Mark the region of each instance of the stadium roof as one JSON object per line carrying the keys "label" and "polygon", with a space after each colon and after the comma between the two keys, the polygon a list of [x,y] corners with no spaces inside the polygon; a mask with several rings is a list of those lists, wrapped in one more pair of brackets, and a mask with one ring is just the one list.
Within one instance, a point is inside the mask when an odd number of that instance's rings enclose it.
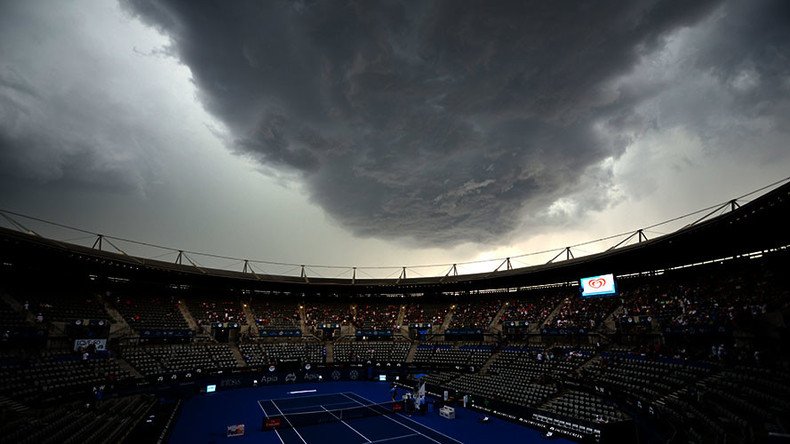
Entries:
{"label": "stadium roof", "polygon": [[[0,228],[1,255],[5,267],[21,267],[55,275],[61,272],[73,275],[112,277],[143,282],[164,282],[238,288],[314,293],[410,293],[510,288],[573,281],[581,277],[606,273],[629,274],[663,269],[785,247],[790,244],[790,182],[785,184],[741,206],[734,200],[717,207],[707,215],[672,233],[648,241],[639,229],[623,240],[635,239],[640,242],[629,245],[618,245],[599,253],[573,259],[571,249],[558,252],[565,260],[553,260],[543,265],[511,269],[507,259],[495,270],[482,273],[410,278],[404,277],[406,271],[398,278],[369,279],[274,275],[257,273],[245,266],[245,271],[233,271],[199,266],[185,255],[180,255],[178,264],[99,249],[102,242],[110,242],[99,235],[92,248],[40,236],[15,223],[20,230]],[[732,210],[715,217],[706,218],[726,209]]]}

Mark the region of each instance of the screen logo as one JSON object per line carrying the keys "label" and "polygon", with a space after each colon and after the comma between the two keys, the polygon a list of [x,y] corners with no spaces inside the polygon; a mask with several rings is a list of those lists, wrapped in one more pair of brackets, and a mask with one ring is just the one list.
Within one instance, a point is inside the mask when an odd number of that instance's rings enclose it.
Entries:
{"label": "screen logo", "polygon": [[581,297],[588,297],[612,295],[616,294],[615,280],[613,274],[608,274],[604,275],[594,276],[580,279]]}

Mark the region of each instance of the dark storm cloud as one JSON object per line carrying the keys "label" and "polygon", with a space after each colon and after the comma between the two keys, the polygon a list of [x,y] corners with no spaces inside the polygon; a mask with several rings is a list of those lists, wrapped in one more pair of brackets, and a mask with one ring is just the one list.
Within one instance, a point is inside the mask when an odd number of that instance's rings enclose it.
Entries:
{"label": "dark storm cloud", "polygon": [[[788,153],[787,138],[790,133],[790,2],[779,0],[749,2],[745,1],[730,3],[722,15],[717,17],[711,27],[711,31],[701,39],[695,52],[689,56],[689,62],[700,72],[708,74],[718,81],[726,95],[717,108],[708,106],[713,97],[698,97],[698,104],[677,101],[676,106],[683,105],[698,112],[677,113],[715,145],[728,146],[732,149],[748,149],[755,144],[755,139],[767,139],[778,136],[783,139],[784,143],[773,143],[774,149],[766,149],[766,155],[775,156],[776,147]],[[771,126],[770,133],[766,131],[765,125]]]}
{"label": "dark storm cloud", "polygon": [[48,4],[41,2],[5,2],[0,5],[0,189],[14,195],[24,195],[24,188],[32,184],[51,184],[56,192],[63,188],[105,190],[115,193],[141,193],[152,165],[145,166],[145,150],[140,146],[151,145],[147,132],[140,129],[138,116],[129,112],[129,106],[119,103],[114,69],[94,48],[98,45],[74,25],[79,23],[80,14],[68,9],[70,5]]}
{"label": "dark storm cloud", "polygon": [[[124,3],[130,11],[168,35],[180,60],[190,68],[205,107],[225,123],[234,137],[233,148],[267,166],[299,172],[313,199],[352,232],[364,236],[410,238],[429,243],[488,242],[516,229],[524,216],[544,213],[557,199],[592,189],[606,188],[607,172],[601,170],[601,161],[619,155],[632,138],[632,133],[653,124],[632,111],[651,90],[609,90],[612,80],[629,72],[644,56],[661,48],[668,33],[693,24],[721,9],[716,1],[681,2],[654,0],[615,2],[476,1],[415,2],[211,2],[132,0]],[[740,2],[725,9],[733,27],[712,38],[710,60],[700,57],[698,63],[713,67],[723,76],[732,75],[751,49],[749,40],[775,42],[785,35],[776,29],[771,36],[750,35],[734,25],[745,23],[741,13],[749,12],[756,28],[781,2]],[[605,198],[590,196],[582,205],[606,206]],[[768,69],[755,60],[752,69]]]}

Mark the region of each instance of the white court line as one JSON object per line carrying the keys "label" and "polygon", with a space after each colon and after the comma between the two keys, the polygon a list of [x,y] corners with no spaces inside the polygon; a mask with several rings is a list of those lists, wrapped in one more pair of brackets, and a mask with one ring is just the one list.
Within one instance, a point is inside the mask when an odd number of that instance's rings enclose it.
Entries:
{"label": "white court line", "polygon": [[[397,415],[405,419],[428,429],[456,442],[457,443],[462,444],[464,443],[460,441],[441,432],[423,424],[419,423],[419,422],[407,417],[399,412]],[[370,403],[375,404],[374,402],[353,392],[349,392],[362,399]],[[354,400],[354,399],[349,396],[345,393],[342,394],[350,399]],[[391,419],[391,418],[384,414],[384,417]],[[365,405],[356,400],[355,401],[363,405]],[[407,427],[404,423],[404,427]],[[431,439],[430,437],[427,438]]]}
{"label": "white court line", "polygon": [[[443,444],[428,436],[423,434],[416,430],[392,418],[387,415],[380,415],[387,419],[418,434],[423,436],[428,439],[438,444]],[[343,395],[356,402],[360,405],[365,406],[369,408],[374,411],[376,411],[371,406],[363,404],[363,403],[347,395],[347,394],[343,393]],[[363,399],[372,403],[372,401],[366,399],[366,398],[359,397]],[[360,395],[355,395],[358,396]]]}
{"label": "white court line", "polygon": [[282,416],[288,423],[291,427],[292,429],[302,441],[305,444],[307,444],[307,442],[293,425],[288,418],[288,417],[283,414],[283,413],[273,400],[269,401],[275,406]]}
{"label": "white court line", "polygon": [[329,410],[327,409],[322,405],[320,405],[320,407],[329,413],[336,419],[338,420],[345,425],[364,439],[365,439],[367,443],[371,443],[372,441],[360,432],[351,426],[345,421],[341,419]]}
{"label": "white court line", "polygon": [[[267,413],[263,407],[260,401],[256,401],[263,412],[266,418],[268,418],[268,414]],[[285,444],[284,440],[282,438],[277,429],[274,429],[275,432],[277,436],[282,444]]]}
{"label": "white court line", "polygon": [[321,393],[323,394],[318,394],[306,396],[296,396],[286,397],[271,399],[269,400],[276,401],[286,400],[299,399],[308,399],[312,398],[329,396],[342,394],[340,393]]}
{"label": "white court line", "polygon": [[393,437],[381,439],[380,440],[372,441],[372,443],[378,443],[396,440],[407,438],[415,436],[421,436],[417,433],[413,433],[415,434],[411,434]]}
{"label": "white court line", "polygon": [[[314,409],[315,405],[307,405],[309,406],[304,406],[288,408],[285,408],[284,411],[288,411],[290,413],[310,413],[316,410],[311,410],[299,412],[299,411],[292,412],[292,410],[296,410],[308,408]],[[336,406],[340,405],[348,407],[355,407],[357,404],[349,405],[349,401],[342,402],[326,404],[320,404],[319,406],[323,408],[330,406]],[[335,410],[334,408],[330,410]]]}

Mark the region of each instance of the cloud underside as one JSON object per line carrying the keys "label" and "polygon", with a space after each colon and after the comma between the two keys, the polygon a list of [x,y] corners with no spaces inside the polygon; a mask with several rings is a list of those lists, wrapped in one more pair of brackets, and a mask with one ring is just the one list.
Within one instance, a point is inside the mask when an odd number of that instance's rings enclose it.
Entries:
{"label": "cloud underside", "polygon": [[[171,38],[171,51],[190,69],[204,107],[228,127],[230,148],[266,167],[295,173],[314,201],[343,226],[359,236],[413,240],[422,244],[440,245],[501,240],[516,230],[529,229],[527,221],[550,217],[557,202],[570,202],[577,213],[606,207],[612,200],[611,159],[616,159],[645,132],[692,123],[699,137],[720,137],[722,127],[736,127],[744,138],[765,128],[739,125],[764,118],[771,131],[787,131],[787,121],[776,117],[787,105],[776,93],[790,89],[786,43],[789,39],[785,1],[681,2],[650,0],[627,2],[412,2],[203,2],[132,0],[121,3],[128,11]],[[678,50],[684,57],[668,76],[655,76],[644,66],[665,52],[679,31],[701,29],[688,45]],[[725,102],[728,110],[715,113],[697,101],[694,116],[679,107],[695,96],[677,92],[703,73],[711,94]],[[5,132],[1,145],[30,142]],[[120,164],[110,161],[95,168],[109,175]]]}

